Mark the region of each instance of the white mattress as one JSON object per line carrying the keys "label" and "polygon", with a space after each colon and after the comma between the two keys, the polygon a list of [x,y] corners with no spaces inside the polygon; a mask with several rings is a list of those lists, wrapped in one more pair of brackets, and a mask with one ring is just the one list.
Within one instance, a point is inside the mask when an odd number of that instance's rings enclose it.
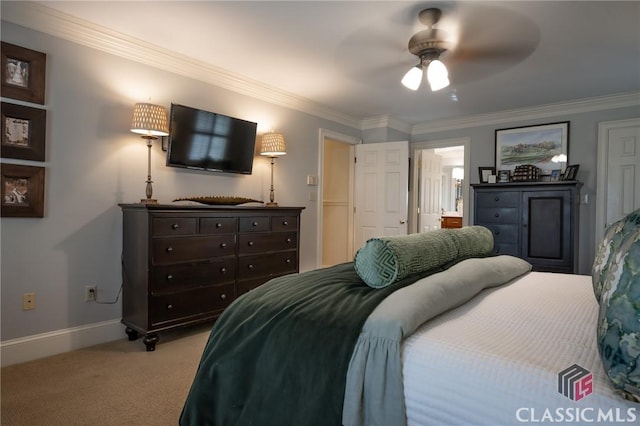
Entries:
{"label": "white mattress", "polygon": [[[405,341],[403,348],[403,376],[408,425],[515,425],[529,422],[539,424],[558,424],[560,420],[571,420],[567,424],[587,424],[602,415],[613,424],[622,419],[629,424],[640,424],[640,405],[626,401],[614,393],[602,368],[596,347],[596,330],[597,308],[589,276],[533,272],[508,285],[484,291],[467,303],[426,323]],[[558,392],[558,373],[575,363],[593,373],[593,393],[578,401],[573,401]]]}

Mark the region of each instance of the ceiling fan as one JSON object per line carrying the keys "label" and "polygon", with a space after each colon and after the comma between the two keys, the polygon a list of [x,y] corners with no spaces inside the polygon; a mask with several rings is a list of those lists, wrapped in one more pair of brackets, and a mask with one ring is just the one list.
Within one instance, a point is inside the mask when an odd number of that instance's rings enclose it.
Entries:
{"label": "ceiling fan", "polygon": [[[421,10],[418,14],[418,20],[428,28],[413,34],[408,43],[408,51],[419,58],[418,64],[412,67],[403,77],[401,84],[414,91],[420,87],[425,70],[429,86],[433,92],[449,86],[450,78],[458,84],[495,75],[522,61],[534,51],[540,39],[538,28],[527,18],[507,9],[479,4],[470,4],[458,10],[453,18],[449,10],[445,18],[441,9],[433,7]],[[450,33],[448,25],[456,20],[458,28]],[[438,28],[434,28],[443,18]],[[447,32],[439,28],[446,27]],[[443,64],[441,56],[445,59]]]}
{"label": "ceiling fan", "polygon": [[427,79],[433,92],[449,86],[448,71],[446,67],[439,59],[441,54],[450,48],[450,43],[446,42],[446,34],[441,30],[432,27],[439,21],[442,14],[441,10],[437,8],[429,8],[421,11],[418,16],[419,21],[429,28],[413,35],[409,41],[408,46],[409,51],[419,57],[419,63],[408,71],[404,76],[401,82],[406,87],[414,91],[418,89],[423,79],[423,69],[426,68],[427,72]]}

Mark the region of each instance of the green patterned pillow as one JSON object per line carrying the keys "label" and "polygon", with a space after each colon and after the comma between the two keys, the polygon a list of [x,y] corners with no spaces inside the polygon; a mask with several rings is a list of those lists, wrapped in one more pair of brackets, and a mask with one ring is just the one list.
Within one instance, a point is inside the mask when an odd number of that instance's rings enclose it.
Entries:
{"label": "green patterned pillow", "polygon": [[469,257],[490,255],[494,242],[492,232],[483,226],[470,226],[457,229],[442,229],[421,233],[399,236],[380,237],[368,240],[364,246],[357,251],[355,258],[355,270],[364,282],[372,288],[382,288],[413,274],[424,272],[444,265],[455,260]]}
{"label": "green patterned pillow", "polygon": [[597,334],[598,348],[604,368],[613,385],[625,398],[640,402],[640,210],[636,210],[617,224],[618,233],[612,236],[611,251],[607,256],[608,260],[601,270],[597,295],[600,303]]}
{"label": "green patterned pillow", "polygon": [[620,250],[625,250],[631,244],[629,234],[637,227],[636,223],[640,217],[640,210],[636,210],[624,218],[608,226],[605,232],[603,239],[600,244],[592,267],[592,281],[594,293],[597,300],[599,303],[602,291],[609,268],[611,264],[612,256]]}

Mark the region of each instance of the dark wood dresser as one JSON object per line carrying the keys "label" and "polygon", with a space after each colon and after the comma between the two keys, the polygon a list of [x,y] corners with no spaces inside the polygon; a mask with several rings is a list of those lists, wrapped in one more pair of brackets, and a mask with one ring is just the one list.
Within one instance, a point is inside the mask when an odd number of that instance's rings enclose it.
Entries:
{"label": "dark wood dresser", "polygon": [[299,262],[300,215],[303,207],[266,207],[141,204],[119,204],[123,212],[123,251],[122,255],[123,293],[122,322],[131,341],[143,334],[147,351],[155,350],[159,332],[178,327],[214,320],[235,298],[277,276],[298,272]]}
{"label": "dark wood dresser", "polygon": [[531,263],[535,271],[577,273],[579,208],[579,190],[582,184],[576,181],[560,181],[556,182],[542,182],[479,184],[472,185],[474,192],[474,224],[485,226],[494,233],[494,253],[513,255],[524,259]]}

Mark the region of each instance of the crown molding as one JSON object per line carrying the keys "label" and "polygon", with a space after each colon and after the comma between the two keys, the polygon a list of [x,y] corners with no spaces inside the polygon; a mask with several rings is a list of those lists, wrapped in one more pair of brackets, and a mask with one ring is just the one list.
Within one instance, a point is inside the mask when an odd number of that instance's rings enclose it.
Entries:
{"label": "crown molding", "polygon": [[361,128],[361,120],[335,111],[308,99],[257,81],[249,79],[181,54],[89,22],[34,2],[2,2],[2,19],[6,21],[127,59],[201,81],[244,95],[277,105],[303,112],[357,129]]}
{"label": "crown molding", "polygon": [[363,119],[360,129],[363,130],[368,130],[380,128],[391,128],[411,135],[412,129],[412,125],[402,121],[394,118],[388,115],[382,115],[378,116],[370,117]]}
{"label": "crown molding", "polygon": [[386,115],[358,119],[331,109],[311,100],[257,81],[246,78],[206,63],[123,34],[55,10],[39,3],[22,1],[24,2],[2,2],[2,20],[6,21],[137,62],[191,78],[244,95],[270,103],[302,112],[356,129],[363,130],[382,128],[391,128],[414,136],[425,134],[466,128],[500,124],[579,113],[636,106],[640,106],[640,92],[634,92],[584,99],[478,115],[431,121],[413,125]]}
{"label": "crown molding", "polygon": [[629,107],[640,106],[640,92],[629,92],[620,94],[591,98],[587,98],[557,103],[504,111],[496,113],[482,114],[445,120],[436,120],[415,125],[412,130],[412,136],[430,133],[491,125],[497,125],[525,120],[533,120],[541,118],[548,118],[595,111]]}

